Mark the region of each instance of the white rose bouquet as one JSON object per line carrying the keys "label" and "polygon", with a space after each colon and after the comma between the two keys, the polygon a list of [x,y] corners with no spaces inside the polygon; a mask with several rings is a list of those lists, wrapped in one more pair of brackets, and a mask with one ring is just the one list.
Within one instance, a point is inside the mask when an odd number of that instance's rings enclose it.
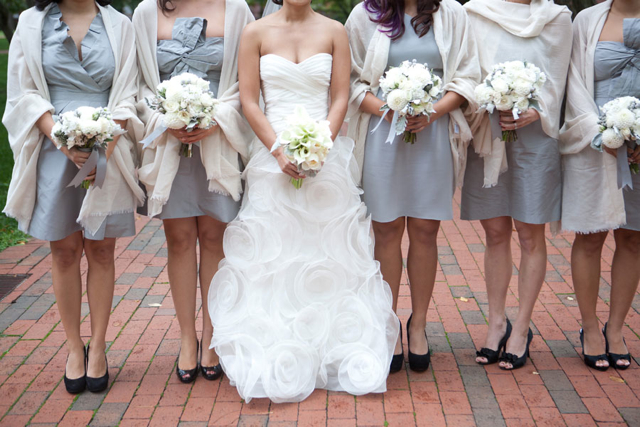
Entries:
{"label": "white rose bouquet", "polygon": [[[594,149],[602,152],[602,145],[611,149],[617,150],[625,144],[631,148],[635,148],[636,142],[640,137],[640,100],[634,97],[620,97],[606,103],[601,109],[601,114],[598,122],[599,128],[599,132],[593,139],[591,144]],[[632,173],[636,174],[640,172],[640,166],[636,163],[631,163],[629,166]],[[618,154],[627,157],[626,152]]]}
{"label": "white rose bouquet", "polygon": [[[381,111],[386,111],[381,122],[389,111],[393,110],[394,114],[389,135],[386,142],[392,143],[395,136],[404,133],[405,142],[413,144],[417,138],[415,134],[405,130],[408,116],[426,115],[428,117],[435,112],[433,104],[442,93],[442,80],[429,69],[427,64],[420,64],[414,61],[405,61],[398,67],[391,67],[380,80],[380,84],[386,103],[381,107]],[[377,129],[379,123],[373,131]]]}
{"label": "white rose bouquet", "polygon": [[126,132],[113,121],[111,114],[107,108],[80,107],[76,110],[66,112],[58,116],[51,132],[53,141],[59,149],[63,146],[68,149],[75,148],[81,151],[92,153],[69,186],[81,186],[86,189],[90,187],[91,181],[83,179],[96,167],[96,175],[95,182],[98,187],[102,187],[106,173],[106,149],[109,142],[113,141],[114,137]]}
{"label": "white rose bouquet", "polygon": [[[172,129],[185,129],[190,132],[197,127],[201,129],[207,129],[217,124],[213,117],[218,101],[209,89],[209,82],[190,73],[184,73],[158,84],[156,95],[145,99],[149,107],[160,112],[164,115],[164,127]],[[192,145],[183,143],[180,153],[185,157],[192,157]],[[159,134],[148,137],[145,141],[155,139]]]}
{"label": "white rose bouquet", "polygon": [[[304,107],[296,106],[293,114],[287,117],[288,128],[278,137],[278,142],[272,149],[282,146],[285,156],[297,167],[299,171],[310,177],[315,176],[320,170],[327,157],[330,150],[333,146],[332,133],[329,125],[329,121],[315,121],[308,114]],[[298,179],[292,178],[291,181],[296,189],[301,188],[304,179]]]}
{"label": "white rose bouquet", "polygon": [[[519,119],[519,114],[533,107],[539,111],[539,91],[547,79],[545,73],[533,64],[526,61],[511,61],[494,65],[491,71],[482,84],[475,88],[475,97],[480,106],[480,110],[484,109],[492,114],[496,108],[499,111],[511,111],[515,120]],[[515,130],[502,131],[502,141],[511,142],[517,140],[517,134]]]}

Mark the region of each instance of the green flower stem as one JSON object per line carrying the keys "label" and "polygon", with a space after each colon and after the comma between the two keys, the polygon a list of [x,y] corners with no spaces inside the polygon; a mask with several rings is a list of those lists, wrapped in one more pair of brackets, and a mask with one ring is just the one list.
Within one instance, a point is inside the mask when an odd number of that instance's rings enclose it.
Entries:
{"label": "green flower stem", "polygon": [[416,140],[417,136],[416,134],[408,131],[405,131],[404,134],[404,139],[405,143],[407,143],[414,144]]}
{"label": "green flower stem", "polygon": [[91,181],[89,180],[84,180],[81,185],[82,188],[87,190],[89,189],[91,185]]}
{"label": "green flower stem", "polygon": [[300,178],[300,179],[291,178],[291,182],[296,189],[300,189],[301,188],[303,183],[303,179]]}
{"label": "green flower stem", "polygon": [[188,158],[191,158],[193,154],[192,145],[193,144],[187,144],[183,143],[180,151],[181,156]]}
{"label": "green flower stem", "polygon": [[506,131],[502,131],[502,139],[503,141],[508,143],[515,142],[517,139],[517,132],[514,130],[504,130]]}

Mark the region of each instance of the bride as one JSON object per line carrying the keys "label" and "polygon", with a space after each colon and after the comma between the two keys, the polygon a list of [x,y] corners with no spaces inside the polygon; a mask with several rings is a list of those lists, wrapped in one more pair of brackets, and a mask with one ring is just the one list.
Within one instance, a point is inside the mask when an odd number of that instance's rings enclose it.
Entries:
{"label": "bride", "polygon": [[[356,395],[386,391],[386,379],[399,330],[398,320],[392,310],[391,291],[381,276],[378,263],[374,261],[369,219],[352,176],[355,165],[352,140],[337,136],[346,113],[349,93],[350,51],[346,33],[342,25],[313,12],[310,0],[285,0],[282,9],[246,27],[242,36],[239,55],[240,94],[244,113],[256,134],[250,162],[244,172],[247,186],[243,204],[237,219],[230,223],[224,237],[225,258],[213,280],[209,294],[209,311],[215,331],[212,343],[231,382],[245,401],[265,396],[276,402],[297,402],[306,398],[317,388],[346,392]],[[319,174],[305,179],[301,190],[290,184],[291,178],[304,178],[283,154],[282,148],[271,149],[286,126],[285,120],[298,105],[304,107],[313,119],[330,121],[335,144]],[[264,114],[259,104],[261,90],[265,105]]]}

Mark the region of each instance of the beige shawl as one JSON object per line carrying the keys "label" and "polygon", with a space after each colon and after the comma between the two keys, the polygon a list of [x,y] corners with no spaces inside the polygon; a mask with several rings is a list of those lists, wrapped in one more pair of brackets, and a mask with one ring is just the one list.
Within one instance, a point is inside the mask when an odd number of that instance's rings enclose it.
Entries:
{"label": "beige shawl", "polygon": [[[10,47],[9,55],[7,104],[3,122],[8,131],[10,144],[14,154],[14,167],[4,213],[17,219],[21,230],[28,231],[36,199],[38,157],[44,137],[35,124],[45,112],[55,112],[50,100],[47,84],[42,66],[41,32],[44,19],[49,8],[42,11],[32,8],[21,13],[18,26]],[[111,7],[99,7],[115,58],[115,71],[108,104],[114,119],[127,121],[127,133],[121,136],[107,164],[106,178],[102,189],[92,186],[85,196],[77,222],[93,234],[98,230],[107,216],[120,213],[134,212],[136,204],[141,204],[144,197],[135,177],[135,152],[131,138],[142,126],[136,115],[134,101],[137,90],[137,69],[133,27],[128,19]]]}
{"label": "beige shawl", "polygon": [[[371,21],[363,3],[359,3],[353,10],[345,26],[347,30],[350,42],[352,59],[351,88],[348,117],[349,122],[348,135],[356,142],[355,155],[360,170],[358,180],[361,179],[366,139],[371,115],[361,112],[359,107],[367,92],[378,94],[379,80],[386,70],[390,45],[390,38],[379,30],[383,29]],[[467,16],[463,8],[454,0],[443,0],[438,11],[433,14],[433,27],[436,43],[440,52],[444,66],[444,90],[455,92],[466,98],[473,109],[477,109],[474,98],[474,90],[480,79],[480,72],[477,60],[475,40],[470,34]],[[470,129],[461,110],[457,109],[450,113],[450,126],[449,130],[456,182],[461,186],[466,162],[466,150],[471,137]]]}
{"label": "beige shawl", "polygon": [[[219,128],[211,136],[201,142],[201,155],[209,183],[209,191],[232,196],[234,200],[239,200],[242,192],[241,177],[238,161],[238,152],[244,160],[248,158],[248,146],[253,137],[253,133],[241,113],[237,73],[238,50],[241,33],[245,26],[254,19],[245,1],[241,0],[226,0],[224,32],[224,59],[218,93],[219,104],[214,116]],[[144,134],[139,135],[139,141],[153,132],[157,126],[162,125],[162,115],[148,107],[144,98],[153,95],[160,82],[156,53],[157,43],[157,17],[158,9],[156,0],[144,0],[137,8],[133,16],[133,21],[135,28],[141,79],[137,106],[140,117],[146,125]],[[181,143],[166,131],[143,150],[139,175],[148,192],[149,217],[160,213],[164,204],[168,201],[173,181],[177,173],[180,160],[179,151]]]}
{"label": "beige shawl", "polygon": [[599,132],[597,123],[599,111],[594,99],[594,57],[597,43],[613,1],[609,0],[585,10],[578,14],[574,22],[573,48],[567,86],[567,95],[565,115],[565,122],[560,134],[560,148],[563,155],[563,195],[562,226],[564,230],[588,233],[603,231],[617,228],[626,223],[626,217],[622,190],[618,189],[616,159],[612,156],[595,152],[590,146],[591,139]]}
{"label": "beige shawl", "polygon": [[[541,90],[540,107],[540,120],[544,132],[552,138],[558,138],[561,109],[571,52],[571,12],[564,6],[557,5],[547,0],[532,0],[530,5],[496,0],[472,0],[465,4],[472,30],[472,37],[483,41],[479,46],[478,53],[483,78],[489,73],[493,65],[500,62],[515,60],[526,60],[533,63],[546,73],[548,79]],[[499,174],[507,170],[505,144],[499,137],[494,139],[491,132],[489,115],[483,111],[479,113],[471,109],[467,109],[473,135],[473,145],[475,150],[484,160],[484,187],[491,187],[497,185]]]}

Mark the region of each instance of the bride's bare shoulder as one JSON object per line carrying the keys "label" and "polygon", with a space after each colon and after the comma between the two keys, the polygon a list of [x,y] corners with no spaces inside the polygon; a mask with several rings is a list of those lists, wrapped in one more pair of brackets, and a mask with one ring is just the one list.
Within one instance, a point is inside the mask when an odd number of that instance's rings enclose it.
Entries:
{"label": "bride's bare shoulder", "polygon": [[317,13],[316,16],[318,28],[317,29],[322,31],[325,34],[330,34],[334,41],[343,39],[343,36],[346,36],[346,31],[344,25],[338,21]]}

